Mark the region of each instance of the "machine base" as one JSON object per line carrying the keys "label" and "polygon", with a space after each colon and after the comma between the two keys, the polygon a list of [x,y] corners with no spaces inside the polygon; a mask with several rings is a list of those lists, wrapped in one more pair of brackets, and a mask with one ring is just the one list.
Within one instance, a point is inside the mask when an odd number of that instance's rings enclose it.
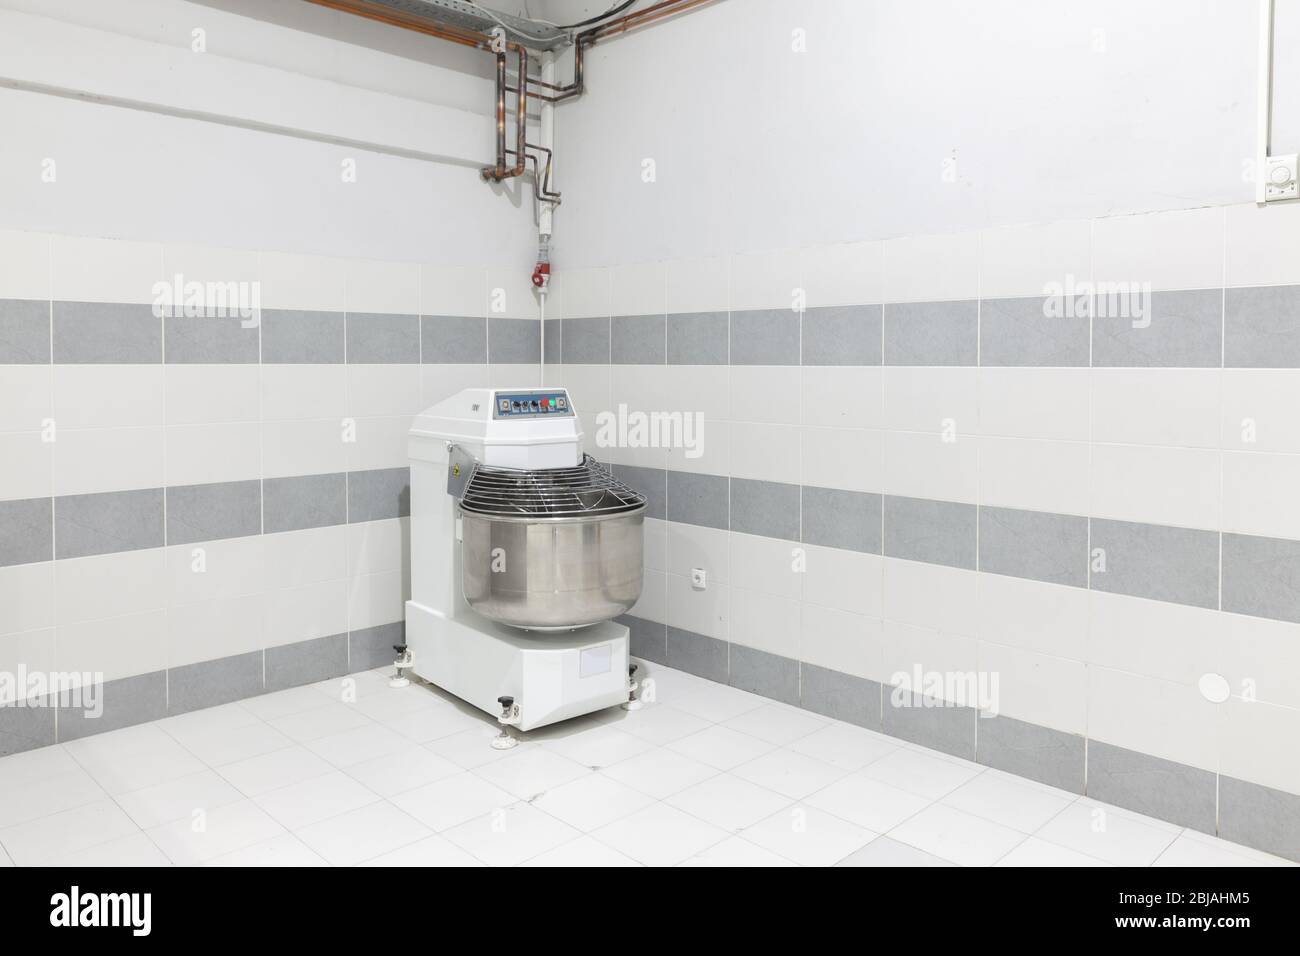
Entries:
{"label": "machine base", "polygon": [[501,711],[500,697],[512,697],[521,712],[517,728],[524,731],[627,702],[628,696],[629,632],[626,626],[609,621],[572,631],[545,633],[518,630],[478,617],[448,618],[413,600],[406,603],[406,639],[414,673],[495,717]]}

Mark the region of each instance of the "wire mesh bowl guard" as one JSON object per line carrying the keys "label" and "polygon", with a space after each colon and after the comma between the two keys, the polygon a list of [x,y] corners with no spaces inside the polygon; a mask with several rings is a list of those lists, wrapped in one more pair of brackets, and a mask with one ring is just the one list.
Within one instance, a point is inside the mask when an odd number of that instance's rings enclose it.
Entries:
{"label": "wire mesh bowl guard", "polygon": [[552,518],[598,518],[628,513],[645,507],[646,498],[615,477],[589,455],[585,455],[582,464],[576,467],[540,470],[519,470],[478,465],[464,490],[460,502],[462,509],[472,514],[495,518],[547,519]]}

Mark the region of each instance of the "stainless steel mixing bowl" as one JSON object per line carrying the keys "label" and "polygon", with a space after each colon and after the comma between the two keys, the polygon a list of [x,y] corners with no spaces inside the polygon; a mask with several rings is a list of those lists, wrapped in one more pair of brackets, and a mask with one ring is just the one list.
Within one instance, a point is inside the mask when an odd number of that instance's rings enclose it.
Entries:
{"label": "stainless steel mixing bowl", "polygon": [[495,621],[522,628],[547,631],[571,629],[612,619],[629,610],[641,596],[643,576],[643,528],[646,500],[587,457],[578,468],[535,471],[477,468],[460,501],[463,596],[475,611]]}

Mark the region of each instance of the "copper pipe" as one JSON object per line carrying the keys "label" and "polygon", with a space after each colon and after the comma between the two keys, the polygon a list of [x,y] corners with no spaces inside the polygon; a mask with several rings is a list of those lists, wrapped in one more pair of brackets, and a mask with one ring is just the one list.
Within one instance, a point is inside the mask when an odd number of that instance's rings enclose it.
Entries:
{"label": "copper pipe", "polygon": [[496,128],[496,162],[495,169],[484,167],[483,176],[499,182],[505,175],[506,134],[505,92],[506,80],[506,54],[501,52],[496,54],[496,101],[495,106]]}
{"label": "copper pipe", "polygon": [[[495,167],[485,167],[480,171],[483,179],[498,182],[523,175],[526,169],[525,160],[527,110],[527,50],[518,44],[508,43],[505,51],[498,53],[496,63],[496,130],[497,152]],[[516,93],[516,149],[511,151],[506,148],[506,117],[505,96],[507,92]],[[506,79],[507,50],[517,54],[519,79],[515,87],[509,86]],[[519,158],[513,167],[506,168],[506,154],[515,155]]]}
{"label": "copper pipe", "polygon": [[483,34],[457,27],[435,23],[419,16],[406,14],[393,8],[372,3],[367,0],[307,0],[312,3],[453,42],[483,50],[491,50],[491,38]]}
{"label": "copper pipe", "polygon": [[512,176],[522,176],[525,169],[525,157],[528,79],[528,59],[527,50],[520,45],[517,49],[518,57],[518,67],[516,115],[516,151],[518,155],[517,163]]}
{"label": "copper pipe", "polygon": [[590,43],[617,34],[621,34],[664,18],[678,14],[714,0],[662,0],[662,2],[608,22],[579,35],[579,39],[590,37]]}

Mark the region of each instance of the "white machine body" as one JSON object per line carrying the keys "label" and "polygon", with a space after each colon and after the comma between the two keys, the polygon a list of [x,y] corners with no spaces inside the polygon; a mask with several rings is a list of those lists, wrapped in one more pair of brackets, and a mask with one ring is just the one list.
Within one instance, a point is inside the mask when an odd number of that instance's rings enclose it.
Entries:
{"label": "white machine body", "polygon": [[[582,462],[582,430],[566,391],[558,388],[487,389],[471,387],[418,414],[407,438],[411,470],[411,598],[406,605],[406,638],[413,673],[494,716],[501,714],[500,697],[512,697],[519,712],[517,726],[524,731],[628,701],[629,628],[611,620],[570,631],[547,633],[518,629],[483,618],[468,605],[463,594],[457,498],[447,492],[451,448],[454,444],[485,465],[524,469],[568,468]],[[530,409],[527,402],[550,402],[545,411]],[[516,404],[503,411],[502,401]]]}

